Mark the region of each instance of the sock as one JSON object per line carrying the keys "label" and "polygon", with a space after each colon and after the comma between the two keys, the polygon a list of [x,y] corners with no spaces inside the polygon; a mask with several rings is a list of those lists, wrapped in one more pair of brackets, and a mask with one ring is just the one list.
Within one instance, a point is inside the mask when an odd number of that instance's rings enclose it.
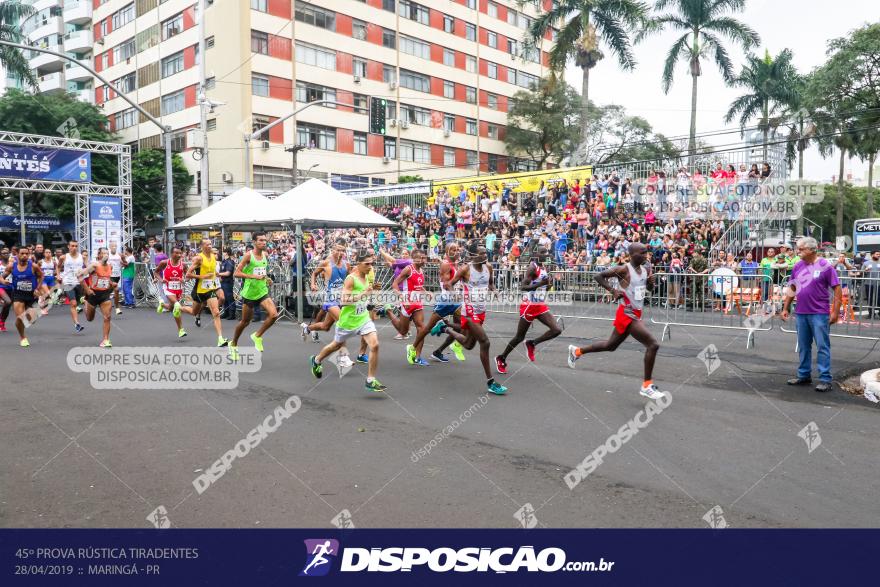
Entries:
{"label": "sock", "polygon": [[375,378],[373,377],[367,377],[366,382],[369,384],[375,381]]}
{"label": "sock", "polygon": [[577,348],[574,352],[574,353],[576,357],[580,357],[583,353],[581,349],[579,348]]}
{"label": "sock", "polygon": [[490,386],[494,384],[495,382],[494,378],[489,378],[487,382],[487,386]]}
{"label": "sock", "polygon": [[652,378],[647,380],[645,380],[643,384],[643,387],[647,387],[651,385],[653,382]]}

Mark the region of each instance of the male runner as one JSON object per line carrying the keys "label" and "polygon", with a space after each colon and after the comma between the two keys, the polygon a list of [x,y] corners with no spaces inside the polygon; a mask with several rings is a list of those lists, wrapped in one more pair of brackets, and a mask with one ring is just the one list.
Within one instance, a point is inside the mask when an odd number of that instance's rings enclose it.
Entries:
{"label": "male runner", "polygon": [[[412,347],[415,351],[417,357],[421,357],[424,340],[428,334],[438,335],[444,318],[451,315],[456,323],[460,323],[460,305],[449,283],[455,275],[460,250],[458,244],[453,242],[446,246],[446,254],[441,262],[439,270],[440,293],[428,322],[418,333]],[[441,351],[451,345],[457,359],[461,361],[465,360],[463,349],[459,343],[452,336],[447,336],[446,342],[431,354],[431,359],[444,363],[450,362]]]}
{"label": "male runner", "polygon": [[[0,332],[6,332],[5,322],[12,306],[12,285],[0,279]],[[9,250],[4,247],[0,252],[0,267],[4,268],[9,264],[10,258]]]}
{"label": "male runner", "polygon": [[96,309],[100,309],[103,317],[103,338],[99,346],[103,348],[112,348],[109,335],[111,326],[112,306],[111,296],[113,291],[118,285],[111,280],[112,268],[108,261],[108,253],[106,248],[100,247],[97,252],[95,261],[89,264],[87,268],[79,272],[79,276],[87,276],[82,283],[85,293],[85,312],[86,320],[90,322],[95,318]]}
{"label": "male runner", "polygon": [[303,341],[311,334],[314,342],[318,342],[318,331],[329,331],[333,324],[339,319],[340,309],[339,299],[342,287],[348,273],[348,263],[345,257],[347,245],[347,240],[340,238],[335,241],[330,256],[321,262],[312,273],[310,280],[311,291],[316,292],[317,288],[316,278],[322,274],[326,288],[325,297],[320,310],[312,324],[301,323]]}
{"label": "male runner", "polygon": [[186,273],[186,267],[183,261],[180,247],[172,246],[170,258],[161,260],[157,265],[154,274],[155,279],[161,284],[164,301],[160,301],[156,312],[171,311],[177,326],[178,338],[182,338],[187,336],[180,317],[182,312],[192,314],[193,310],[189,307],[184,307],[179,303],[183,298],[184,277]]}
{"label": "male runner", "polygon": [[520,317],[516,334],[509,342],[503,353],[495,358],[496,368],[499,374],[507,374],[507,357],[524,339],[534,320],[537,320],[548,327],[547,331],[536,339],[526,341],[527,356],[530,361],[535,362],[535,349],[538,344],[552,339],[560,335],[561,331],[553,315],[546,304],[546,292],[552,278],[545,268],[544,264],[548,256],[548,251],[546,247],[540,245],[536,250],[531,263],[522,281],[521,288],[525,293],[519,311]]}
{"label": "male runner", "polygon": [[322,376],[322,361],[332,353],[340,349],[348,338],[354,335],[363,336],[367,343],[369,350],[368,374],[365,385],[366,391],[379,392],[385,391],[386,387],[375,376],[378,364],[379,343],[375,325],[371,319],[368,307],[369,298],[367,276],[374,263],[374,256],[370,249],[360,249],[356,256],[356,265],[345,279],[341,296],[342,307],[332,343],[324,347],[318,355],[310,357],[311,372],[317,379]]}
{"label": "male runner", "polygon": [[222,324],[220,318],[220,307],[223,302],[223,296],[219,278],[217,274],[217,260],[212,248],[211,240],[206,238],[202,240],[200,253],[194,259],[186,274],[187,279],[196,279],[195,290],[192,296],[193,301],[192,312],[195,317],[195,323],[197,327],[201,327],[201,314],[203,306],[207,305],[211,312],[214,326],[218,338],[217,343],[218,347],[228,346],[229,341],[222,336]]}
{"label": "male runner", "polygon": [[[613,353],[627,337],[631,336],[646,347],[644,362],[644,381],[640,390],[641,395],[652,400],[662,399],[664,395],[652,381],[652,372],[659,345],[641,321],[643,305],[646,290],[652,291],[654,286],[654,275],[644,266],[647,248],[642,243],[633,243],[629,248],[630,263],[612,268],[596,275],[596,281],[620,302],[618,307],[611,336],[607,341],[595,343],[581,349],[571,344],[568,348],[568,364],[570,368],[575,369],[575,361],[584,354],[608,351]],[[609,282],[613,279],[617,279],[617,288]]]}
{"label": "male runner", "polygon": [[[409,331],[410,321],[416,324],[417,333],[423,329],[423,305],[421,296],[424,289],[424,277],[423,268],[427,258],[423,251],[416,249],[411,254],[412,262],[401,271],[393,280],[392,287],[401,297],[400,316],[396,316],[389,311],[388,316],[393,325],[400,335],[406,336]],[[413,345],[406,345],[406,357],[409,364],[415,364],[421,366],[427,366],[428,362],[421,358]]]}
{"label": "male runner", "polygon": [[[39,266],[34,263],[27,248],[22,247],[16,260],[10,262],[3,270],[3,274],[0,278],[0,282],[6,283],[6,277],[11,276],[12,298],[13,308],[16,318],[16,328],[20,336],[20,347],[29,347],[30,343],[25,335],[25,325],[23,317],[31,308],[36,300],[35,293],[39,291],[42,282],[43,276]],[[29,323],[34,320],[35,316],[28,318]]]}
{"label": "male runner", "polygon": [[121,315],[122,313],[119,300],[120,290],[119,284],[121,280],[122,272],[122,258],[117,249],[117,242],[110,242],[109,249],[108,261],[111,267],[111,280],[118,285],[113,291],[113,303],[116,315]]}
{"label": "male runner", "polygon": [[84,294],[84,288],[80,281],[80,276],[86,265],[85,257],[79,253],[79,247],[77,241],[71,240],[68,244],[68,252],[58,259],[58,266],[61,270],[61,278],[62,288],[65,293],[70,306],[70,313],[76,332],[81,332],[85,328],[78,322],[78,307],[79,301]]}
{"label": "male runner", "polygon": [[43,275],[43,283],[39,290],[40,297],[41,315],[48,315],[48,308],[44,307],[45,302],[45,298],[51,296],[53,304],[57,302],[58,291],[56,291],[56,281],[55,277],[57,266],[54,258],[50,249],[44,249],[42,257],[37,260],[40,269]]}
{"label": "male runner", "polygon": [[494,290],[494,281],[492,277],[492,267],[487,262],[488,253],[486,247],[478,246],[471,253],[472,262],[461,267],[450,283],[450,287],[461,281],[463,285],[463,306],[461,314],[461,328],[466,334],[456,332],[444,324],[441,330],[456,339],[466,349],[471,351],[478,342],[480,346],[480,358],[487,380],[487,388],[490,393],[501,395],[506,394],[507,388],[495,381],[491,374],[489,354],[490,341],[483,327],[486,316],[486,309],[489,292]]}
{"label": "male runner", "polygon": [[264,348],[262,337],[277,319],[278,313],[268,289],[272,282],[267,273],[268,263],[268,255],[266,251],[267,241],[267,236],[265,232],[254,232],[253,237],[253,250],[246,252],[235,269],[234,276],[244,280],[240,294],[242,302],[242,317],[236,327],[232,341],[229,346],[230,357],[235,361],[239,357],[237,348],[240,336],[251,321],[255,307],[262,307],[266,312],[266,317],[256,333],[252,333],[250,337],[259,352],[263,352]]}
{"label": "male runner", "polygon": [[[409,251],[405,249],[401,252],[402,256],[399,260],[386,251],[384,247],[380,247],[379,252],[383,260],[392,268],[393,272],[392,280],[397,279],[401,272],[412,263]],[[394,307],[390,304],[386,304],[382,309],[384,314],[388,316],[391,320],[393,325],[395,324]],[[402,333],[398,330],[394,338],[397,340],[403,340],[410,337],[409,329],[407,324],[407,330]]]}

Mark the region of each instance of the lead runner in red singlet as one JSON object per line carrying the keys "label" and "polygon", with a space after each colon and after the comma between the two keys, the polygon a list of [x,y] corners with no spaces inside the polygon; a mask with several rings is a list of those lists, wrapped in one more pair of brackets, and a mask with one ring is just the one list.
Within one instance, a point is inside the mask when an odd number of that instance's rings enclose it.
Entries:
{"label": "lead runner in red singlet", "polygon": [[171,252],[171,258],[160,261],[154,272],[157,282],[161,282],[166,301],[160,301],[156,311],[160,314],[162,310],[171,311],[176,323],[178,331],[178,339],[187,336],[180,317],[182,313],[193,314],[192,307],[183,307],[180,302],[183,298],[183,289],[186,272],[186,266],[182,259],[182,250],[175,245]]}

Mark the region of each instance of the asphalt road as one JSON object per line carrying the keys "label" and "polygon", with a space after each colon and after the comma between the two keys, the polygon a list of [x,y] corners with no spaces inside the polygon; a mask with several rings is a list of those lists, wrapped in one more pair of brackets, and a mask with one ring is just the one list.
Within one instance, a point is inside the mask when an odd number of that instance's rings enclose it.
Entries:
{"label": "asphalt road", "polygon": [[[537,363],[528,363],[522,347],[509,359],[508,396],[488,396],[476,353],[470,353],[466,362],[418,368],[404,363],[404,342],[393,340],[387,321],[381,321],[380,379],[390,387],[384,396],[363,392],[363,366],[339,380],[330,364],[319,382],[310,376],[306,358],[319,347],[301,340],[296,326],[280,322],[267,335],[261,371],[242,375],[238,388],[226,390],[100,390],[92,388],[87,374],[71,372],[65,360],[70,347],[97,345],[100,325],[92,322],[84,333],[74,335],[65,307],[40,320],[30,332],[31,349],[19,349],[14,330],[0,335],[2,390],[0,397],[0,524],[4,527],[151,527],[146,517],[160,505],[176,527],[327,527],[345,509],[356,527],[518,527],[517,511],[529,503],[539,525],[549,527],[707,527],[702,517],[716,505],[730,527],[880,527],[875,488],[880,459],[877,406],[836,389],[828,394],[784,385],[796,366],[792,334],[759,333],[757,349],[747,350],[740,332],[677,328],[661,348],[654,380],[674,401],[571,491],[562,477],[647,406],[637,393],[641,382],[642,347],[628,341],[612,354],[584,357],[573,371],[566,367],[565,348],[574,341],[607,336],[609,322],[568,320],[562,337],[539,348]],[[135,309],[114,320],[113,346],[209,347],[215,342],[208,319],[200,330],[185,316],[190,336],[178,342],[170,316]],[[194,480],[295,393],[302,407],[200,495],[194,490]],[[862,341],[834,341],[835,371],[877,364],[878,354]],[[515,327],[513,316],[491,314],[488,324],[494,350],[500,349]],[[712,374],[697,356],[709,344],[717,345],[719,362]],[[813,421],[821,441],[810,449],[798,432]],[[438,437],[425,455],[414,454],[455,421],[454,430]]]}

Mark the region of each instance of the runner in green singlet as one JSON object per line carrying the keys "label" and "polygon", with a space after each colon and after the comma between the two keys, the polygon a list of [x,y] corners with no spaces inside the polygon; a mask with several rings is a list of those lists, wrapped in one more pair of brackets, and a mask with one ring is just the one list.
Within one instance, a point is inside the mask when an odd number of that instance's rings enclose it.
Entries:
{"label": "runner in green singlet", "polygon": [[277,321],[278,313],[270,294],[268,287],[272,282],[267,273],[268,265],[268,256],[266,252],[267,236],[265,232],[255,232],[253,236],[254,249],[245,254],[235,269],[234,276],[244,280],[242,289],[240,293],[242,302],[242,317],[235,330],[233,338],[229,345],[229,355],[234,360],[238,359],[238,342],[241,335],[252,319],[255,306],[260,306],[266,311],[266,317],[257,332],[253,333],[250,337],[258,351],[263,352],[263,334]]}

